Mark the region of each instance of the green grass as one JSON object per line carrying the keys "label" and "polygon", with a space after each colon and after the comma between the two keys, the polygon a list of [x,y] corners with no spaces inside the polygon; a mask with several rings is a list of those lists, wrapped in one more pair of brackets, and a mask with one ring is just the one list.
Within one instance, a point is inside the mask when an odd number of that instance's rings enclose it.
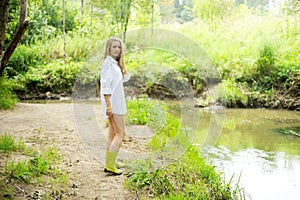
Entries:
{"label": "green grass", "polygon": [[66,173],[62,171],[59,166],[63,158],[59,153],[59,152],[54,146],[50,146],[46,148],[37,151],[32,148],[27,147],[23,141],[16,141],[12,135],[8,134],[5,134],[0,137],[0,156],[1,162],[3,161],[5,165],[0,165],[0,178],[4,184],[0,183],[0,198],[4,197],[10,199],[12,199],[17,192],[18,185],[26,184],[24,185],[35,187],[38,185],[42,187],[45,184],[47,184],[47,191],[44,195],[45,198],[50,197],[51,193],[55,193],[57,191],[61,191],[62,188],[66,186],[68,179]]}
{"label": "green grass", "polygon": [[13,151],[17,151],[26,149],[25,148],[25,143],[22,141],[17,142],[14,137],[8,134],[3,134],[5,135],[0,136],[0,153],[3,153],[8,154],[12,152]]}

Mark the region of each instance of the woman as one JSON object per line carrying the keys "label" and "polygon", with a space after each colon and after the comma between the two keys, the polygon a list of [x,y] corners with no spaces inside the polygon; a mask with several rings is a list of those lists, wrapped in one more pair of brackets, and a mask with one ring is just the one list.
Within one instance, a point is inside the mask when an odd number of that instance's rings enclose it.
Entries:
{"label": "woman", "polygon": [[101,98],[103,113],[105,113],[105,117],[108,118],[109,125],[107,141],[106,148],[106,165],[104,171],[110,175],[119,175],[123,173],[117,169],[116,164],[116,158],[118,154],[120,148],[125,135],[125,129],[124,114],[126,113],[125,94],[124,96],[123,82],[130,80],[130,75],[127,71],[125,67],[123,58],[124,52],[124,46],[121,38],[113,37],[108,39],[105,50],[104,59],[102,66],[101,73]]}

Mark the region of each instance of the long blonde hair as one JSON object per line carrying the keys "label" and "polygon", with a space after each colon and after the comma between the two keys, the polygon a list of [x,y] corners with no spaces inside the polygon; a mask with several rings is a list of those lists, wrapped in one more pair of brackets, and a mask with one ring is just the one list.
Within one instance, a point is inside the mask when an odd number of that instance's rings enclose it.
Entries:
{"label": "long blonde hair", "polygon": [[124,51],[125,51],[123,42],[120,38],[116,37],[112,37],[107,40],[104,56],[104,60],[109,54],[110,56],[110,49],[112,45],[113,42],[116,41],[120,42],[121,47],[121,51],[119,57],[116,58],[116,62],[117,61],[123,75],[124,74],[125,74],[127,70],[126,69],[124,62]]}

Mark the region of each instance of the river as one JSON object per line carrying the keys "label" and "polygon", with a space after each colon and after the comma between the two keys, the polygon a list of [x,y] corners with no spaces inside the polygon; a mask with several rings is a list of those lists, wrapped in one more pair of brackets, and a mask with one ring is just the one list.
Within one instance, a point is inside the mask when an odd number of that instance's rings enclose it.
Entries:
{"label": "river", "polygon": [[181,119],[183,126],[194,129],[196,133],[191,139],[193,143],[201,148],[202,154],[210,162],[215,166],[217,170],[224,173],[224,177],[228,182],[232,177],[233,183],[238,183],[243,190],[245,195],[245,199],[254,200],[280,200],[285,199],[292,200],[296,200],[300,199],[300,113],[295,111],[279,110],[257,109],[227,109],[223,108],[209,109],[188,108],[181,104],[181,108],[172,108],[174,115]]}

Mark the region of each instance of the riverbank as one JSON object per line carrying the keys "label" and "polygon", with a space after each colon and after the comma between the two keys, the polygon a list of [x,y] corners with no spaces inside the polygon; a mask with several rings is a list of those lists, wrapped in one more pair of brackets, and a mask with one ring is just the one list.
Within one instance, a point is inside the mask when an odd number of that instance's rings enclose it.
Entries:
{"label": "riverbank", "polygon": [[[300,111],[300,97],[295,94],[291,95],[286,94],[285,96],[279,94],[271,96],[266,94],[252,93],[248,93],[244,95],[247,96],[247,100],[242,101],[238,99],[228,101],[224,102],[218,102],[216,103],[224,106],[228,108],[254,108],[277,109],[282,109]],[[27,93],[21,92],[17,93],[18,98],[22,101],[41,100],[71,100],[76,97],[83,99],[93,99],[98,98],[99,94],[99,88],[95,85],[90,85],[87,87],[80,88],[78,87],[74,87],[74,94],[65,92],[61,93],[53,93],[49,91],[45,93],[36,91]],[[193,97],[192,94],[196,92],[186,91],[181,91],[180,93],[183,97],[178,96],[171,90],[165,87],[151,87],[151,89],[146,89],[146,86],[137,87],[129,86],[125,85],[124,89],[125,89],[126,96],[130,97],[141,96],[145,95],[150,97],[150,98],[162,100],[175,100],[189,98],[189,99]],[[197,107],[206,107],[213,104],[205,99],[210,99],[214,92],[210,91],[208,88],[207,90],[198,95],[199,103],[194,106]]]}

